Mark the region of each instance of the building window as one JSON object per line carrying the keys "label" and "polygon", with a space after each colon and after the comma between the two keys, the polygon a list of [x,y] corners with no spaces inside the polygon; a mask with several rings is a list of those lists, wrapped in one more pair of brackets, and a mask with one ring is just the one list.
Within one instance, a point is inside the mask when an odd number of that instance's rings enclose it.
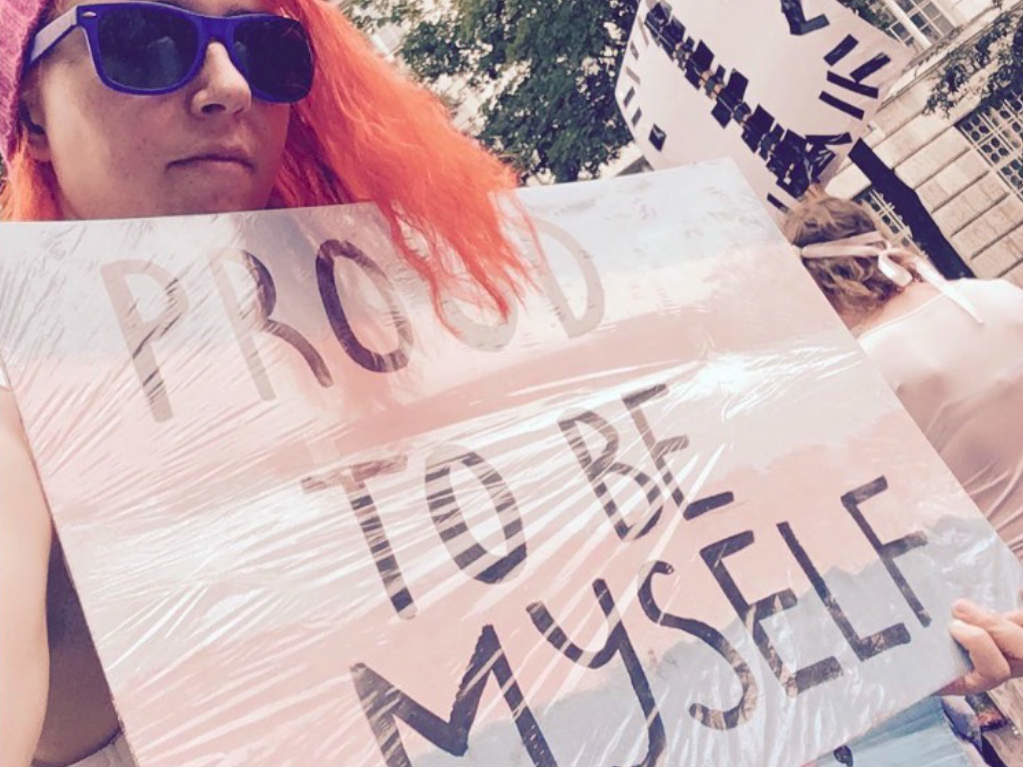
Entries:
{"label": "building window", "polygon": [[882,226],[884,234],[891,243],[899,245],[919,255],[925,255],[925,251],[914,239],[909,227],[895,209],[884,196],[872,187],[869,187],[854,198],[854,201],[870,208]]}
{"label": "building window", "polygon": [[917,51],[922,51],[951,34],[956,27],[934,0],[867,0],[874,17],[874,23],[882,28],[892,36]]}
{"label": "building window", "polygon": [[1003,180],[1019,197],[1024,197],[1022,178],[1024,171],[1021,154],[1022,150],[1022,99],[1019,95],[993,106],[986,106],[976,109],[957,123],[958,128],[984,157]]}
{"label": "building window", "polygon": [[891,36],[899,40],[908,46],[914,48],[918,47],[914,38],[903,24],[897,21],[889,25],[887,30]]}
{"label": "building window", "polygon": [[896,0],[897,5],[903,10],[915,27],[932,43],[937,42],[953,31],[954,26],[932,0]]}

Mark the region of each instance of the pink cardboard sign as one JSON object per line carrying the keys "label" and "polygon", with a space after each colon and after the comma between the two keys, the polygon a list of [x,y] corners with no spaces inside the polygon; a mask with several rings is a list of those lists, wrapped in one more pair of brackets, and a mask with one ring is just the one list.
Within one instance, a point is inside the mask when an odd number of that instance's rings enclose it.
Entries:
{"label": "pink cardboard sign", "polygon": [[637,177],[526,190],[520,196],[534,218],[549,263],[507,323],[451,300],[440,323],[422,282],[398,262],[378,215],[364,206],[138,221],[3,226],[0,279],[6,294],[0,342],[65,552],[132,750],[141,764],[799,764],[824,753],[959,676],[965,667],[945,625],[951,601],[964,595],[995,607],[1013,607],[1020,570],[818,293],[733,165],[719,161]]}

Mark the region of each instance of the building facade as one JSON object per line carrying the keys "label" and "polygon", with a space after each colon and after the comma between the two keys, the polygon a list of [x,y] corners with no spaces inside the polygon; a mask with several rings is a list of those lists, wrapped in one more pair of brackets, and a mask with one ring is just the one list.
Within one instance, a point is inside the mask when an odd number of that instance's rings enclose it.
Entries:
{"label": "building facade", "polygon": [[[1022,129],[1020,97],[991,107],[979,107],[977,98],[966,98],[948,115],[923,112],[935,78],[949,49],[981,32],[999,12],[986,0],[891,0],[904,14],[892,31],[919,52],[871,122],[864,140],[904,182],[914,189],[951,245],[979,278],[1005,277],[1020,286],[1022,279],[1022,224],[1024,217],[1022,198]],[[831,194],[858,200],[870,206],[895,238],[911,244],[910,232],[895,212],[893,204],[878,192],[857,167],[847,162],[826,187]]]}

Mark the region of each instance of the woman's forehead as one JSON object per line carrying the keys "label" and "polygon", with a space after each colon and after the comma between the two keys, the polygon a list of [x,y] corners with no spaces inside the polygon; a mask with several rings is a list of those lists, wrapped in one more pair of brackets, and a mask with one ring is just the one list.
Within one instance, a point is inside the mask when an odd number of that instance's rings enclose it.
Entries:
{"label": "woman's forehead", "polygon": [[[206,15],[225,16],[248,12],[262,12],[268,10],[268,3],[264,0],[156,0],[161,3],[179,7]],[[57,4],[61,12],[78,5],[85,4],[96,0],[59,0]],[[131,2],[134,0],[103,0],[103,2]]]}

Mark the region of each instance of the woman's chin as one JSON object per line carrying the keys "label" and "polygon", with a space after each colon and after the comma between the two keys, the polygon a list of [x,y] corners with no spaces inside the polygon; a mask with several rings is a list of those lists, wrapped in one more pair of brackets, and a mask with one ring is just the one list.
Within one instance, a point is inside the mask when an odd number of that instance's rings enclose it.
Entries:
{"label": "woman's chin", "polygon": [[218,166],[219,173],[206,172],[211,162],[197,169],[187,168],[175,173],[176,178],[168,178],[164,188],[157,191],[157,198],[150,207],[154,212],[149,216],[211,214],[265,209],[271,192],[252,173],[233,164],[225,164],[227,171]]}
{"label": "woman's chin", "polygon": [[240,195],[236,192],[224,194],[202,194],[171,202],[164,206],[159,206],[160,213],[151,214],[155,216],[213,214],[258,210],[266,209],[266,200],[254,195]]}
{"label": "woman's chin", "polygon": [[135,200],[128,203],[88,206],[78,210],[62,203],[62,218],[68,220],[113,220],[191,215],[216,214],[262,210],[268,207],[266,199],[249,195],[229,194],[214,195],[204,194],[192,196],[158,199],[145,201]]}

